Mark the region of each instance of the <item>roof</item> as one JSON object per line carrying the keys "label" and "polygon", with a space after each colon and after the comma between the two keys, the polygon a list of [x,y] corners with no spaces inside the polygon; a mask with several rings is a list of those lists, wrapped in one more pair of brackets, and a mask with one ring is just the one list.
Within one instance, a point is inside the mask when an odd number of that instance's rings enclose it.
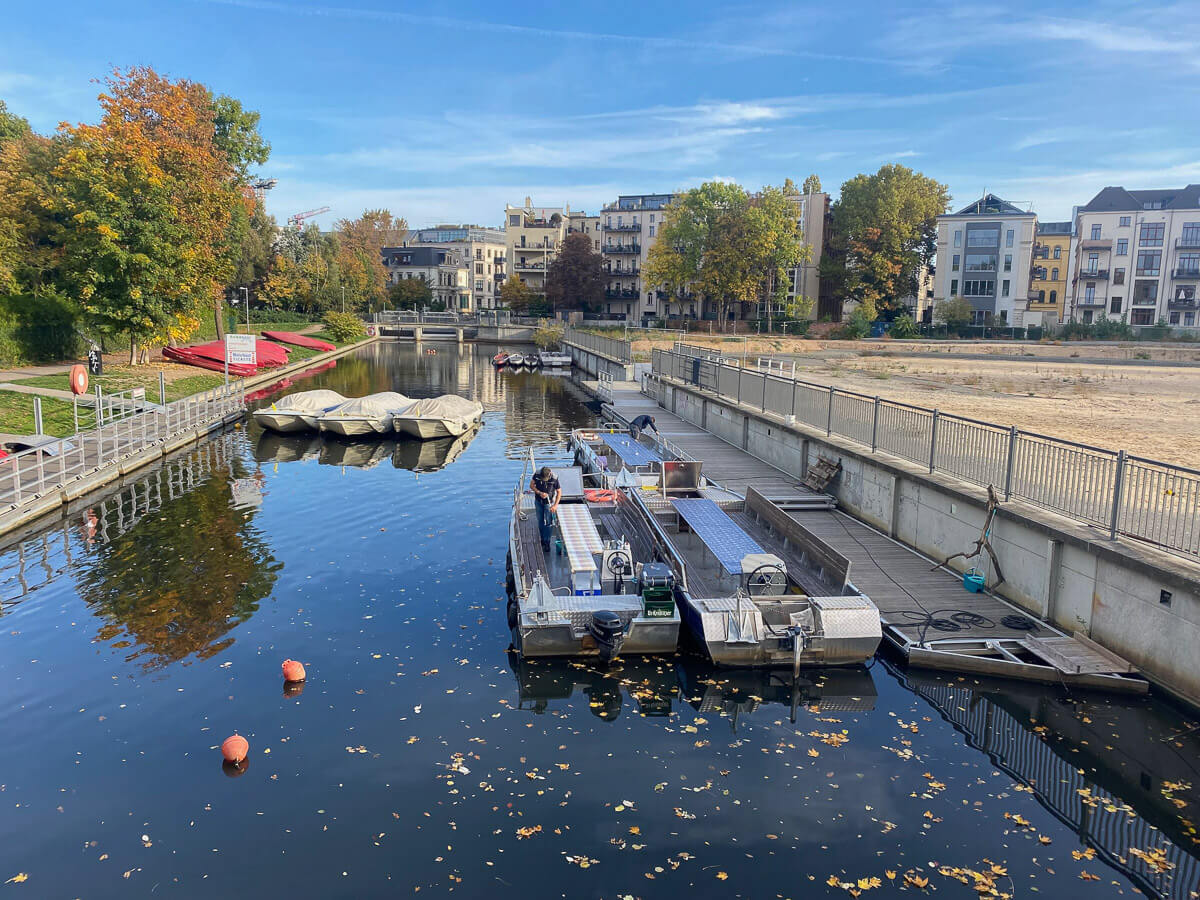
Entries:
{"label": "roof", "polygon": [[1069,221],[1064,222],[1039,222],[1037,225],[1037,234],[1042,235],[1054,235],[1071,236],[1073,228],[1073,223]]}
{"label": "roof", "polygon": [[397,266],[428,267],[442,265],[457,265],[461,262],[458,253],[441,248],[426,246],[415,246],[411,247],[385,247],[380,249],[385,265]]}
{"label": "roof", "polygon": [[1146,209],[1200,209],[1200,184],[1190,184],[1180,189],[1128,190],[1120,186],[1106,186],[1087,204],[1080,208],[1080,212],[1136,211]]}
{"label": "roof", "polygon": [[990,217],[1012,215],[1028,216],[1034,214],[1029,211],[1023,210],[1011,203],[1000,198],[993,194],[987,194],[952,215],[957,216],[971,216],[975,215]]}

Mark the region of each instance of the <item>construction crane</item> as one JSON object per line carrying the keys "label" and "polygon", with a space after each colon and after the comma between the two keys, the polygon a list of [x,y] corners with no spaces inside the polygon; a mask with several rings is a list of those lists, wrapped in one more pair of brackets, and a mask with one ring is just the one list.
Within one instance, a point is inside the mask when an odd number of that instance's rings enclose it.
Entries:
{"label": "construction crane", "polygon": [[302,227],[303,222],[310,218],[329,212],[331,208],[327,206],[322,207],[294,214],[288,217],[287,221],[288,227]]}
{"label": "construction crane", "polygon": [[271,178],[259,178],[251,182],[251,186],[253,190],[256,200],[260,203],[264,200],[266,192],[274,188],[278,184],[277,179]]}

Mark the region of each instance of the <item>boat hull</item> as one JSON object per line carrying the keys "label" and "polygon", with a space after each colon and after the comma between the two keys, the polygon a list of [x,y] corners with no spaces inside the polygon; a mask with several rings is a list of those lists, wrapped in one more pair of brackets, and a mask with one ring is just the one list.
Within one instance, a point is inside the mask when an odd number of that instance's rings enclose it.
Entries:
{"label": "boat hull", "polygon": [[420,417],[394,417],[393,424],[395,431],[404,435],[422,440],[428,440],[449,437],[456,437],[467,430],[467,427],[451,429],[450,424],[446,420],[440,419]]}
{"label": "boat hull", "polygon": [[[536,621],[537,612],[522,612],[518,624],[513,630],[514,644],[523,657],[600,657],[600,652],[594,642],[577,634],[570,622],[546,623]],[[680,621],[677,613],[672,619],[656,619],[639,616],[632,619],[619,655],[663,655],[675,653],[678,642]]]}
{"label": "boat hull", "polygon": [[326,417],[319,419],[319,427],[322,432],[328,432],[346,437],[358,437],[384,433],[391,429],[391,421],[373,417],[350,417]]}
{"label": "boat hull", "polygon": [[315,417],[311,425],[304,414],[280,410],[258,410],[253,413],[253,417],[256,423],[269,430],[280,433],[291,433],[316,430]]}

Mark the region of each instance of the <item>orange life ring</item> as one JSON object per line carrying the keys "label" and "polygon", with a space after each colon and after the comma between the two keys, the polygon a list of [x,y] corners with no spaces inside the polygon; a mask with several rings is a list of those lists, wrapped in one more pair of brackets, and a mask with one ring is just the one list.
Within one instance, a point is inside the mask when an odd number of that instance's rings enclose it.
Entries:
{"label": "orange life ring", "polygon": [[86,393],[88,388],[88,373],[86,367],[81,364],[75,364],[71,369],[69,374],[70,386],[72,393],[76,395],[81,395]]}
{"label": "orange life ring", "polygon": [[616,500],[617,494],[616,490],[600,489],[585,489],[584,494],[586,500],[590,502],[611,502]]}

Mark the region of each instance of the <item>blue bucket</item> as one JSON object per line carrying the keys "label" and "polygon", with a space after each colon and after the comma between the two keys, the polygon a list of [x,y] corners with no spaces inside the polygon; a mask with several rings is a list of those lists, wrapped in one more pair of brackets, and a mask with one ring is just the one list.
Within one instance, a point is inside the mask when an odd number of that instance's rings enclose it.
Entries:
{"label": "blue bucket", "polygon": [[968,592],[977,593],[982,591],[985,585],[985,576],[981,573],[976,568],[972,568],[963,574],[962,578],[963,582],[963,586]]}

